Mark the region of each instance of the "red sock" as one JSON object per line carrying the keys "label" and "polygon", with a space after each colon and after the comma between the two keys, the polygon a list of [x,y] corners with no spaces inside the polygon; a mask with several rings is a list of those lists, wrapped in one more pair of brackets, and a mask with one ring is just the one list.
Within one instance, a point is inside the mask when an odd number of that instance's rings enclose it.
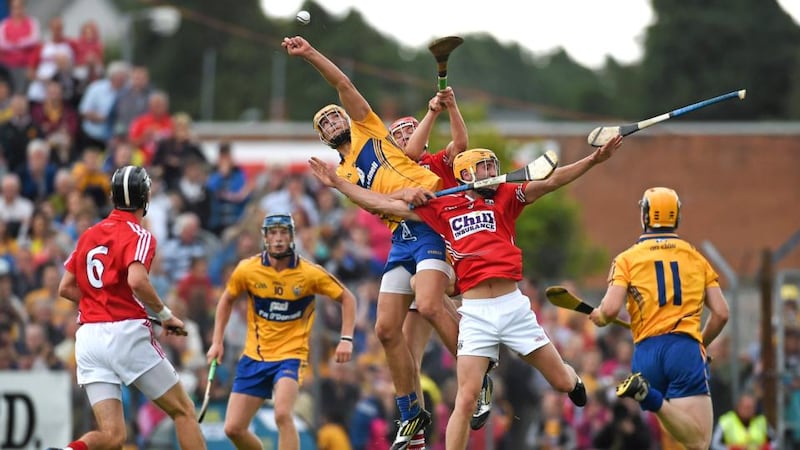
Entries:
{"label": "red sock", "polygon": [[81,441],[75,441],[67,445],[69,447],[74,450],[89,450],[87,444]]}
{"label": "red sock", "polygon": [[425,449],[425,437],[424,432],[425,431],[421,430],[415,434],[411,440],[406,450],[421,450]]}

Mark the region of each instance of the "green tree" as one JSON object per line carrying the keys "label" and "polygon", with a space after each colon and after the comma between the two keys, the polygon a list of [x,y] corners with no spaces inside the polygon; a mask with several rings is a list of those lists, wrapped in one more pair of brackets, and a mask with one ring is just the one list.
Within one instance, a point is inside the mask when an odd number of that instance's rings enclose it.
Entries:
{"label": "green tree", "polygon": [[652,0],[657,19],[646,31],[644,59],[641,65],[640,93],[644,93],[647,104],[642,104],[642,112],[657,114],[670,107],[676,107],[729,91],[744,88],[751,88],[747,101],[734,106],[709,108],[693,113],[693,118],[736,119],[758,118],[765,119],[784,117],[789,109],[788,96],[798,61],[797,49],[800,44],[800,29],[780,7],[776,0],[716,0],[700,2],[688,0]]}

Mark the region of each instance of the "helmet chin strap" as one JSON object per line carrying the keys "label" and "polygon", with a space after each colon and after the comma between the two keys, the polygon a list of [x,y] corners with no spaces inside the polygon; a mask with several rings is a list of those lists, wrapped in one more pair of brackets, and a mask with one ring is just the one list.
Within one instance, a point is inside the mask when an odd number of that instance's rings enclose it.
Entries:
{"label": "helmet chin strap", "polygon": [[294,253],[294,249],[290,248],[286,248],[288,249],[283,252],[275,254],[268,251],[269,256],[276,259],[283,259],[293,255]]}
{"label": "helmet chin strap", "polygon": [[269,256],[276,259],[283,259],[288,257],[294,255],[295,251],[295,246],[293,241],[284,251],[279,253],[275,253],[270,251],[270,246],[266,243],[266,250]]}

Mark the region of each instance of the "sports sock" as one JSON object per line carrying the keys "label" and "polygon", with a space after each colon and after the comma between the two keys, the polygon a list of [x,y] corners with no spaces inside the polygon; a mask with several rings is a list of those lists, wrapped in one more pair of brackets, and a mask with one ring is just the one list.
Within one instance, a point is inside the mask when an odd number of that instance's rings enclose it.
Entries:
{"label": "sports sock", "polygon": [[410,395],[396,397],[396,402],[401,414],[401,420],[405,421],[410,419],[419,413],[419,404],[417,398],[416,392],[412,392]]}
{"label": "sports sock", "polygon": [[661,392],[657,390],[650,386],[647,396],[640,402],[642,409],[653,412],[656,412],[661,409],[663,402],[663,396]]}
{"label": "sports sock", "polygon": [[420,430],[414,435],[409,444],[406,450],[421,450],[425,449],[425,439],[424,430]]}

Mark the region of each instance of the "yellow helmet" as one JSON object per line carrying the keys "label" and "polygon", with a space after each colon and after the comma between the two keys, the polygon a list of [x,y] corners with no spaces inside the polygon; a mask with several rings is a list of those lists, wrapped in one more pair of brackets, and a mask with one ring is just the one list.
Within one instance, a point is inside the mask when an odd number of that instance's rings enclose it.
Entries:
{"label": "yellow helmet", "polygon": [[[335,104],[330,104],[318,110],[313,119],[313,127],[318,134],[322,142],[334,149],[350,139],[350,118],[343,108]],[[327,131],[322,127],[324,121],[335,125],[333,131]]]}
{"label": "yellow helmet", "polygon": [[680,215],[680,208],[681,204],[677,194],[673,189],[662,187],[654,187],[646,190],[639,204],[641,208],[641,218],[642,226],[645,231],[649,228],[677,228],[679,223]]}
{"label": "yellow helmet", "polygon": [[[494,161],[498,174],[500,170],[498,159],[492,151],[487,149],[475,148],[460,153],[454,158],[453,165],[453,170],[455,178],[462,183],[471,183],[476,181],[476,168],[479,163],[490,161]],[[470,174],[470,180],[464,179],[462,175],[465,170]]]}

